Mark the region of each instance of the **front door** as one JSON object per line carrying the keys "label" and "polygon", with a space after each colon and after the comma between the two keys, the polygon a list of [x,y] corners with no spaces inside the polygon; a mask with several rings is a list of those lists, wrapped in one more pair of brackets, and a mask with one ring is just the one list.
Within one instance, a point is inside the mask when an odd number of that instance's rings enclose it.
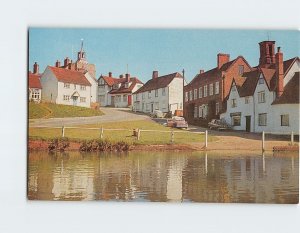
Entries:
{"label": "front door", "polygon": [[78,98],[77,96],[73,96],[73,105],[76,106],[77,106],[77,102]]}
{"label": "front door", "polygon": [[251,128],[251,116],[246,116],[246,131],[249,132],[250,132]]}
{"label": "front door", "polygon": [[153,114],[153,102],[151,105],[151,111]]}

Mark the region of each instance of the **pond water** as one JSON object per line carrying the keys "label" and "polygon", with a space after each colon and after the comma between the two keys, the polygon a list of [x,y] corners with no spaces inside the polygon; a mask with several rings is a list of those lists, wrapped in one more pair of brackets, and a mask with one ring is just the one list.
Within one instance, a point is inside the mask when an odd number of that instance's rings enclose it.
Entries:
{"label": "pond water", "polygon": [[257,155],[249,154],[225,154],[213,152],[202,153],[186,152],[182,153],[148,152],[139,152],[119,154],[84,153],[74,152],[51,154],[44,152],[31,152],[28,156],[28,199],[33,200],[103,200],[126,201],[149,201],[202,202],[227,202],[250,203],[298,203],[299,189],[299,158],[298,153],[272,154]]}

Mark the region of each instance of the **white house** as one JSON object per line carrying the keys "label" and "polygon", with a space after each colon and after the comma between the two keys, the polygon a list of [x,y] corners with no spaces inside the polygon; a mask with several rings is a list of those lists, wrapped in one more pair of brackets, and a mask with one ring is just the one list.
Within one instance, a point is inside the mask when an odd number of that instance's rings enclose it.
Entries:
{"label": "white house", "polygon": [[41,82],[43,89],[42,100],[46,102],[50,102],[58,104],[70,105],[86,107],[90,107],[91,103],[92,93],[91,84],[86,76],[82,72],[58,67],[47,66],[47,67],[41,77]]}
{"label": "white house", "polygon": [[40,80],[41,74],[39,74],[39,67],[36,61],[33,67],[33,73],[31,72],[28,73],[28,77],[29,97],[29,101],[39,102],[41,101],[42,89],[41,83]]}
{"label": "white house", "polygon": [[112,77],[112,73],[109,72],[108,76],[101,75],[98,80],[98,100],[101,106],[125,107],[132,106],[132,93],[136,91],[144,85],[138,78],[134,77],[130,77],[130,74],[126,74],[125,77],[121,75],[117,78]]}
{"label": "white house", "polygon": [[133,99],[134,103],[133,106],[133,110],[147,113],[151,113],[155,110],[159,110],[165,113],[171,111],[173,114],[175,110],[183,110],[183,76],[179,73],[174,73],[158,77],[158,71],[153,71],[152,79],[146,82],[145,85],[138,90],[133,94]]}
{"label": "white house", "polygon": [[221,114],[221,118],[232,125],[234,130],[243,130],[251,132],[262,132],[262,131],[278,133],[287,133],[292,131],[299,135],[299,79],[300,63],[298,57],[283,61],[283,55],[278,47],[278,51],[275,56],[275,64],[272,64],[267,68],[259,66],[249,72],[245,72],[242,76],[234,78],[231,87],[230,93],[227,100],[227,109],[225,113]]}

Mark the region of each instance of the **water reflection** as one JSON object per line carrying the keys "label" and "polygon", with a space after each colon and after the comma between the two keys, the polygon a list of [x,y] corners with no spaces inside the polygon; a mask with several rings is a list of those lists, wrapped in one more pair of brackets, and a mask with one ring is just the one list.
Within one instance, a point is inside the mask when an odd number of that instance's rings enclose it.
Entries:
{"label": "water reflection", "polygon": [[117,154],[90,154],[86,153],[82,154],[77,152],[52,154],[40,152],[31,152],[29,156],[28,187],[28,199],[49,200],[115,200],[138,201],[171,201],[218,202],[244,202],[267,203],[298,203],[299,158],[297,153],[291,154],[280,154],[245,155],[241,156],[206,153],[139,153]]}

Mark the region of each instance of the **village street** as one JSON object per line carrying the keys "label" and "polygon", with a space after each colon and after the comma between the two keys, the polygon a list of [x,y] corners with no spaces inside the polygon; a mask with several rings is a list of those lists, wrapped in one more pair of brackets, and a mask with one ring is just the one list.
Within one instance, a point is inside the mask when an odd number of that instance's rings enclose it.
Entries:
{"label": "village street", "polygon": [[105,115],[100,116],[84,117],[76,117],[60,118],[38,119],[34,119],[30,120],[29,125],[29,127],[34,127],[43,126],[52,127],[69,126],[89,124],[95,124],[101,122],[111,122],[130,121],[134,121],[141,120],[150,119],[150,117],[146,115],[142,114],[142,115],[132,113],[126,108],[112,108],[105,107],[101,108],[101,110]]}

